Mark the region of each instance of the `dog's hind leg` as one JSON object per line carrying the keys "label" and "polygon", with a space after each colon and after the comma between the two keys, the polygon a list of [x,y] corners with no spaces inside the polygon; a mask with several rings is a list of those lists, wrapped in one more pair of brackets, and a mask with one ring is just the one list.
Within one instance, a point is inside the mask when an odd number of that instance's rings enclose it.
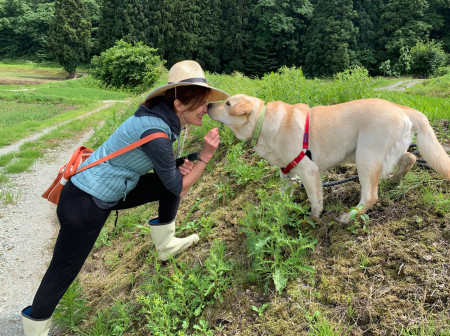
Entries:
{"label": "dog's hind leg", "polygon": [[318,218],[322,212],[323,208],[323,196],[322,183],[320,174],[318,166],[312,161],[308,158],[305,157],[295,168],[295,172],[299,175],[302,181],[307,194],[309,200],[311,204],[311,213],[313,217]]}
{"label": "dog's hind leg", "polygon": [[416,158],[414,154],[407,152],[400,157],[400,158],[398,162],[398,167],[396,171],[388,180],[388,181],[393,182],[399,182],[409,171],[412,167],[416,161]]}

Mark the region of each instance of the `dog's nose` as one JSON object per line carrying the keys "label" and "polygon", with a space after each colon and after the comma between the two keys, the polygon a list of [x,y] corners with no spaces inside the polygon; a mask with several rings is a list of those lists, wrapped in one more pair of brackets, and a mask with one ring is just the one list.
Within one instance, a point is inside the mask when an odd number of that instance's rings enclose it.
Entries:
{"label": "dog's nose", "polygon": [[207,107],[208,109],[212,107],[213,105],[213,103],[208,103]]}

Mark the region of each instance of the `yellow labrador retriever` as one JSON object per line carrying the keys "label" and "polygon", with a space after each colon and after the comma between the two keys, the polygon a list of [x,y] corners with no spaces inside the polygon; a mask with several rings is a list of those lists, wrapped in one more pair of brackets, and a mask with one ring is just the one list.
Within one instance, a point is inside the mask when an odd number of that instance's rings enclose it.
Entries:
{"label": "yellow labrador retriever", "polygon": [[[412,139],[413,131],[418,131],[417,144],[421,154],[432,168],[450,180],[450,159],[438,141],[426,117],[417,110],[379,99],[363,99],[335,105],[310,107],[304,104],[291,105],[278,101],[265,103],[257,98],[240,94],[231,97],[222,103],[212,103],[208,105],[208,113],[211,118],[228,126],[240,140],[249,140],[253,138],[255,151],[273,165],[286,168],[283,173],[290,175],[297,175],[301,178],[311,204],[311,212],[314,217],[319,217],[323,209],[321,173],[341,163],[356,162],[361,188],[361,197],[358,205],[363,205],[363,213],[377,202],[379,178],[388,175],[397,163],[399,167],[391,179],[399,180],[406,174],[415,162],[415,156],[407,151]],[[348,221],[348,214],[343,214],[341,221]]]}

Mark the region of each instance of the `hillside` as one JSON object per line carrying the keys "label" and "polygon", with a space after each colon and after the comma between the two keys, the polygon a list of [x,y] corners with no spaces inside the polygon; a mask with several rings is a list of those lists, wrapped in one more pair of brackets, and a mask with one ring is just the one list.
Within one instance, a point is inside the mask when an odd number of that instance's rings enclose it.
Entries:
{"label": "hillside", "polygon": [[[146,206],[120,212],[116,227],[112,215],[77,281],[66,294],[55,315],[63,335],[374,335],[450,335],[449,300],[450,183],[432,172],[416,165],[399,185],[390,185],[384,181],[380,184],[380,200],[369,213],[370,222],[366,228],[360,220],[345,225],[338,221],[339,214],[356,204],[359,198],[359,183],[351,182],[324,189],[325,211],[319,220],[308,218],[308,201],[302,188],[296,187],[291,197],[280,192],[283,186],[276,168],[270,166],[253,152],[249,145],[239,142],[230,131],[205,117],[203,128],[190,127],[184,154],[200,150],[202,137],[210,128],[220,126],[222,143],[203,177],[182,200],[177,220],[178,236],[199,233],[200,243],[168,263],[158,263],[149,233],[138,226],[155,216],[156,207]],[[231,76],[207,75],[214,86],[233,94],[246,93],[270,101],[302,102],[312,105],[329,104],[367,97],[381,97],[420,109],[430,118],[441,143],[450,146],[448,111],[450,99],[375,91],[371,80],[363,70],[347,71],[331,81],[307,81],[298,69],[285,69],[260,80],[253,80],[238,74]],[[345,165],[327,173],[323,181],[332,181],[356,175],[354,165]],[[107,123],[107,130],[99,131],[88,145],[94,147],[102,142],[113,127]],[[133,112],[143,97],[138,97],[114,122],[118,123]]]}

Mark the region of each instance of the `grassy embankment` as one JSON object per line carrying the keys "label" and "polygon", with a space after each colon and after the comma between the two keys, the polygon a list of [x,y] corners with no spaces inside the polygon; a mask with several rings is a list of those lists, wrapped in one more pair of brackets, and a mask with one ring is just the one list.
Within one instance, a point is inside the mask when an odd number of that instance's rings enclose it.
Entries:
{"label": "grassy embankment", "polygon": [[[281,183],[276,169],[254,154],[249,146],[236,140],[231,131],[205,117],[203,127],[190,127],[185,153],[200,150],[203,135],[213,126],[221,129],[221,145],[202,178],[182,201],[178,217],[178,235],[199,233],[200,243],[167,264],[160,265],[145,226],[147,219],[156,216],[155,205],[120,212],[116,228],[112,218],[105,227],[81,275],[64,297],[55,314],[55,320],[59,322],[62,335],[323,335],[449,335],[449,260],[450,220],[449,183],[430,171],[415,167],[399,185],[380,184],[380,200],[371,212],[368,230],[358,218],[348,226],[335,220],[359,200],[359,185],[353,182],[325,189],[325,212],[319,220],[308,219],[308,202],[303,189],[296,188],[292,197],[280,193]],[[362,72],[342,74],[333,81],[306,81],[298,70],[286,69],[282,73],[269,75],[261,80],[252,80],[237,74],[233,76],[208,75],[211,84],[232,94],[241,93],[257,96],[267,101],[282,100],[290,103],[301,102],[312,105],[337,103],[365,97],[381,97],[420,109],[430,118],[441,142],[449,144],[448,114],[450,99],[433,98],[402,93],[374,91],[374,83]],[[124,111],[107,120],[104,127],[98,130],[87,146],[96,147],[128,116],[133,113],[142,97],[138,97]],[[357,175],[353,164],[331,170],[323,177],[325,181]]]}
{"label": "grassy embankment", "polygon": [[[359,201],[359,185],[353,182],[325,189],[325,212],[319,220],[309,220],[307,197],[301,188],[296,188],[292,197],[280,193],[282,185],[277,171],[254,153],[248,144],[239,142],[229,130],[205,117],[203,127],[191,127],[185,153],[201,150],[202,136],[213,127],[220,127],[221,145],[203,177],[182,201],[178,217],[178,235],[199,233],[200,243],[167,264],[159,264],[146,227],[147,220],[157,215],[154,204],[120,212],[117,228],[110,221],[103,230],[94,250],[77,281],[65,296],[55,315],[69,335],[373,335],[449,335],[449,260],[450,218],[449,183],[434,173],[416,166],[399,185],[390,185],[383,181],[380,186],[380,200],[369,213],[370,223],[366,228],[358,217],[348,226],[335,220]],[[241,93],[257,96],[267,101],[303,102],[312,105],[337,103],[365,97],[381,97],[419,109],[430,118],[441,142],[449,146],[448,114],[450,99],[375,91],[373,81],[360,71],[342,74],[332,81],[306,81],[298,70],[286,69],[281,73],[268,75],[261,80],[252,80],[237,74],[233,76],[208,75],[211,84],[232,94]],[[98,146],[124,118],[134,112],[141,96],[113,123],[108,124],[89,145]],[[325,173],[324,182],[356,175],[354,165],[346,165]]]}

